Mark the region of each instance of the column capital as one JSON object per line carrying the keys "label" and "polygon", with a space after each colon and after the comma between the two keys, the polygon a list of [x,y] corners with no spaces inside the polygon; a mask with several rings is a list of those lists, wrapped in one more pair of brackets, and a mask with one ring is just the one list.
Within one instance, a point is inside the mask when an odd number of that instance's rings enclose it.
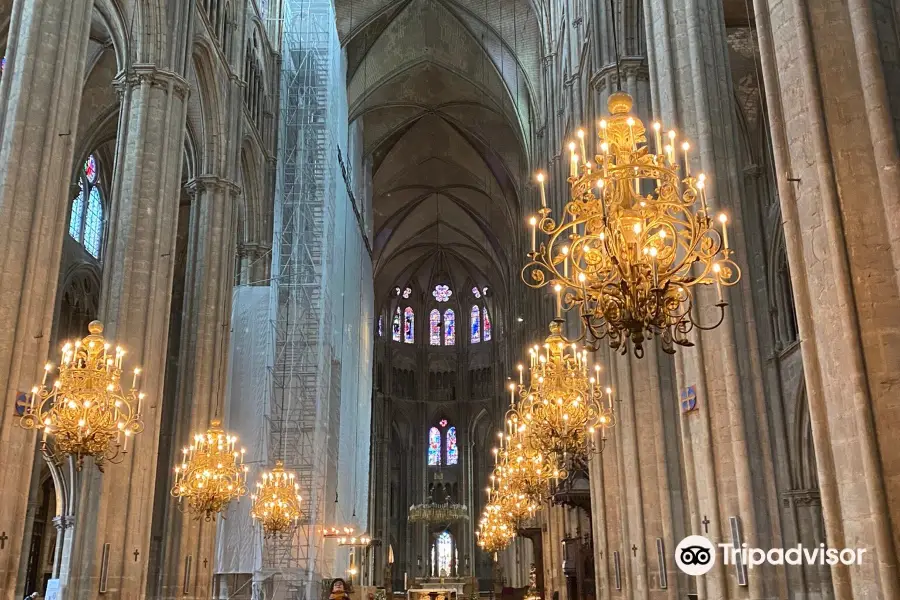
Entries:
{"label": "column capital", "polygon": [[147,83],[153,87],[170,88],[182,99],[187,98],[190,88],[186,79],[173,71],[162,69],[150,64],[134,64],[130,70],[120,72],[113,80],[113,85],[120,95],[124,94],[128,89]]}
{"label": "column capital", "polygon": [[200,191],[221,191],[230,192],[234,194],[240,194],[241,188],[234,182],[225,178],[212,175],[202,175],[192,179],[185,184],[185,189],[193,195]]}
{"label": "column capital", "polygon": [[[634,75],[637,79],[649,81],[649,68],[644,57],[640,56],[621,57],[618,67],[618,73],[623,79],[627,79],[629,75]],[[590,83],[591,87],[597,90],[603,89],[616,80],[617,72],[615,62],[605,65],[594,71],[590,78]]]}

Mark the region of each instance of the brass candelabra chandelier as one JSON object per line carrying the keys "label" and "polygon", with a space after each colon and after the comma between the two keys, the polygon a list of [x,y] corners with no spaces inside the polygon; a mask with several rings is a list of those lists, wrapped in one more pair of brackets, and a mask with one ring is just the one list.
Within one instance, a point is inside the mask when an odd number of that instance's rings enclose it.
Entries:
{"label": "brass candelabra chandelier", "polygon": [[101,472],[103,461],[114,462],[128,451],[128,438],[143,431],[141,412],[144,395],[137,388],[140,369],[135,367],[129,392],[123,392],[121,383],[125,350],[120,347],[111,350],[112,345],[102,337],[103,325],[98,321],[93,321],[88,325],[89,335],[80,340],[65,343],[62,348],[57,380],[50,386],[46,385],[54,365],[46,364],[42,383],[32,389],[19,424],[26,429],[39,429],[43,431],[43,441],[46,445],[48,435],[53,436],[53,452],[59,456],[73,456],[78,471],[82,468],[84,458],[91,455]]}
{"label": "brass candelabra chandelier", "polygon": [[469,514],[467,506],[448,502],[444,503],[439,503],[430,502],[411,506],[408,512],[408,521],[413,522],[438,523],[449,523],[460,521],[468,520]]}
{"label": "brass candelabra chandelier", "polygon": [[262,480],[257,483],[257,492],[251,496],[251,503],[250,516],[261,525],[265,537],[279,536],[292,531],[297,525],[302,515],[301,508],[302,498],[299,493],[299,486],[295,481],[296,477],[294,473],[285,471],[282,460],[278,460],[273,471],[262,473]]}
{"label": "brass candelabra chandelier", "polygon": [[518,405],[516,405],[516,389],[511,387],[511,402],[515,409],[507,424],[506,446],[522,444],[525,453],[523,462],[530,460],[537,465],[554,468],[553,477],[558,480],[567,478],[566,468],[573,463],[584,463],[594,451],[602,451],[606,438],[606,431],[615,425],[611,391],[608,387],[605,399],[599,383],[600,365],[589,368],[586,349],[567,343],[561,333],[563,320],[557,319],[550,323],[550,333],[542,346],[535,346],[529,350],[530,363],[528,380],[525,379],[524,367],[519,365]]}
{"label": "brass candelabra chandelier", "polygon": [[[740,281],[740,269],[733,260],[728,241],[726,215],[718,214],[721,231],[715,229],[705,194],[711,180],[690,171],[689,142],[679,142],[673,129],[664,134],[660,123],[653,123],[653,146],[647,142],[647,130],[640,119],[630,114],[633,102],[629,94],[617,92],[608,97],[609,117],[599,122],[599,150],[590,160],[583,130],[578,132],[579,144],[571,143],[570,196],[558,223],[547,206],[543,174],[538,174],[541,202],[539,216],[530,218],[532,246],[521,279],[533,289],[551,285],[557,293],[557,303],[569,310],[577,307],[585,326],[584,339],[595,350],[601,339],[608,338],[610,346],[626,354],[629,341],[637,358],[644,356],[643,342],[659,336],[663,351],[674,353],[674,345],[692,346],[687,334],[694,328],[713,329],[723,322],[726,303],[722,289]],[[709,326],[700,326],[692,313],[695,285],[716,285],[718,316]],[[537,244],[537,230],[547,237]]]}
{"label": "brass candelabra chandelier", "polygon": [[236,451],[237,437],[226,433],[222,428],[219,419],[213,419],[207,432],[195,434],[191,445],[183,449],[183,461],[175,467],[175,482],[170,494],[181,502],[185,500],[190,511],[199,517],[204,515],[207,520],[214,519],[217,514],[224,511],[232,500],[236,500],[247,493],[246,482],[248,468],[244,463],[245,450]]}

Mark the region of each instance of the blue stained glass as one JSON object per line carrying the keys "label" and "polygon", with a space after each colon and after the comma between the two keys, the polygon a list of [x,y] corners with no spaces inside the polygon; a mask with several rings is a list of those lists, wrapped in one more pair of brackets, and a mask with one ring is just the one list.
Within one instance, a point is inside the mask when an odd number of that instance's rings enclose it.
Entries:
{"label": "blue stained glass", "polygon": [[404,343],[413,343],[414,339],[414,312],[411,307],[407,307],[404,312]]}
{"label": "blue stained glass", "polygon": [[437,285],[432,293],[433,297],[439,302],[445,302],[449,300],[453,293],[447,285]]}
{"label": "blue stained glass", "polygon": [[455,345],[455,312],[451,309],[447,309],[444,313],[444,345]]}
{"label": "blue stained glass", "polygon": [[459,453],[457,445],[456,432],[455,426],[451,426],[447,431],[446,437],[447,455],[447,465],[455,465],[458,463]]}
{"label": "blue stained glass", "polygon": [[440,319],[441,321],[440,313],[437,309],[433,309],[430,313],[429,318],[429,323],[430,345],[440,345],[441,341],[441,326]]}
{"label": "blue stained glass", "polygon": [[440,432],[435,426],[429,429],[428,440],[428,466],[436,466],[441,464],[441,436]]}
{"label": "blue stained glass", "polygon": [[400,333],[401,329],[400,322],[400,308],[398,307],[394,316],[392,326],[392,337],[393,341],[400,342]]}
{"label": "blue stained glass", "polygon": [[80,183],[78,184],[81,189],[75,199],[73,200],[69,227],[69,235],[76,240],[80,242],[81,240],[81,224],[83,219],[84,207],[84,193],[83,188]]}
{"label": "blue stained glass", "polygon": [[88,199],[87,210],[85,218],[84,237],[83,242],[85,249],[95,258],[99,258],[101,246],[103,222],[103,210],[101,197],[98,189],[95,187],[90,190]]}
{"label": "blue stained glass", "polygon": [[484,325],[483,323],[483,337],[484,341],[491,341],[491,336],[492,328],[488,313],[487,307],[485,305],[484,309],[483,314]]}
{"label": "blue stained glass", "polygon": [[471,309],[471,333],[470,340],[473,344],[481,342],[480,329],[480,310],[477,305],[473,305]]}

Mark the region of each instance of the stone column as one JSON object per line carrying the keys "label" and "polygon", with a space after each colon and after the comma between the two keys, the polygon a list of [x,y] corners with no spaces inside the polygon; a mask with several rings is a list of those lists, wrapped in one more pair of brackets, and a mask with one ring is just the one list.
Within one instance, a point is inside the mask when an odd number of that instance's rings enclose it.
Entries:
{"label": "stone column", "polygon": [[93,469],[86,475],[79,502],[79,516],[69,589],[63,589],[64,598],[85,597],[95,594],[100,583],[103,546],[110,543],[105,585],[109,599],[141,598],[147,585],[150,535],[171,298],[188,85],[176,72],[139,64],[117,83],[122,95],[109,241],[107,246],[101,314],[111,339],[127,348],[126,368],[139,365],[143,368],[144,432],[134,437],[134,445],[121,464],[110,466],[102,476]]}
{"label": "stone column", "polygon": [[54,0],[16,0],[12,3],[5,70],[0,89],[0,158],[7,167],[0,171],[0,269],[3,280],[3,292],[0,296],[0,317],[4,325],[0,345],[0,440],[0,532],[6,533],[5,548],[0,553],[0,598],[10,600],[17,595],[17,580],[21,562],[27,560],[29,543],[24,536],[30,479],[35,452],[36,433],[19,428],[16,407],[17,394],[30,390],[39,379],[48,351],[69,198],[69,176],[73,159],[74,131],[77,127],[93,1],[84,0],[60,3]]}
{"label": "stone column", "polygon": [[897,539],[900,520],[900,448],[892,440],[897,421],[893,387],[900,348],[900,303],[897,269],[900,244],[897,189],[900,162],[896,130],[898,85],[895,75],[898,45],[892,6],[855,0],[844,3],[827,0],[811,6],[804,0],[780,2],[754,1],[781,206],[797,316],[828,546],[868,549],[861,566],[831,568],[835,598],[900,597]]}
{"label": "stone column", "polygon": [[[223,415],[227,357],[229,345],[235,247],[236,205],[240,191],[235,183],[223,177],[200,176],[187,184],[194,197],[191,209],[183,315],[175,415],[174,443],[169,461],[173,463],[181,457],[181,448],[195,431],[205,431],[215,414]],[[167,497],[163,558],[162,598],[209,598],[214,558],[216,522],[200,519],[177,508],[174,500]],[[190,573],[185,573],[190,555]]]}
{"label": "stone column", "polygon": [[[677,389],[696,385],[699,411],[683,418],[684,443],[694,452],[693,479],[686,482],[697,493],[691,507],[692,534],[705,533],[696,529],[699,515],[707,514],[712,523],[708,534],[714,543],[732,543],[729,519],[739,517],[744,543],[765,548],[776,543],[768,514],[774,510],[774,487],[771,471],[766,464],[768,439],[765,412],[757,409],[762,400],[762,383],[750,281],[754,278],[754,265],[748,265],[749,245],[744,228],[755,220],[755,207],[745,206],[733,85],[729,68],[727,41],[721,3],[705,0],[646,1],[648,46],[654,47],[654,107],[666,128],[672,127],[689,140],[693,149],[691,171],[707,173],[707,196],[711,212],[727,211],[730,219],[729,236],[737,260],[745,272],[740,284],[728,291],[725,321],[714,331],[692,332],[693,348],[677,348],[681,366],[677,373]],[[709,598],[759,598],[775,593],[774,569],[764,567],[748,572],[749,586],[737,586],[734,568],[729,568],[720,582],[715,575],[705,577]],[[694,289],[694,318],[705,326],[719,318],[714,289]],[[751,462],[762,466],[751,471]],[[718,466],[729,463],[727,471]]]}

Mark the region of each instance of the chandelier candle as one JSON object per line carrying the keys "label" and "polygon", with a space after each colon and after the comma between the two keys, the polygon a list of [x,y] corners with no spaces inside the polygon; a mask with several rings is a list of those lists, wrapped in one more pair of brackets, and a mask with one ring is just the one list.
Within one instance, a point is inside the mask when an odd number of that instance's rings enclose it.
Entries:
{"label": "chandelier candle", "polygon": [[[629,95],[618,91],[608,98],[610,116],[599,123],[599,153],[592,162],[583,130],[577,132],[583,155],[576,154],[576,142],[570,143],[569,197],[561,217],[554,220],[543,196],[544,176],[539,177],[543,198],[538,215],[530,218],[532,248],[521,277],[533,289],[550,285],[556,292],[558,318],[563,310],[578,310],[585,328],[578,336],[592,350],[599,348],[600,340],[607,339],[610,347],[627,354],[629,346],[640,359],[647,339],[659,338],[663,350],[674,354],[676,345],[693,346],[689,333],[694,329],[713,329],[723,322],[727,303],[722,295],[715,305],[720,309],[714,323],[702,324],[693,319],[694,285],[714,285],[721,290],[739,282],[741,274],[728,243],[726,215],[719,215],[717,224],[709,215],[706,193],[709,183],[705,175],[690,170],[690,144],[669,129],[665,146],[660,122],[653,125],[654,153],[649,146],[644,122],[630,114],[633,102]],[[591,163],[602,166],[592,173]],[[676,156],[676,141],[683,154]],[[545,239],[537,240],[538,229]]]}

